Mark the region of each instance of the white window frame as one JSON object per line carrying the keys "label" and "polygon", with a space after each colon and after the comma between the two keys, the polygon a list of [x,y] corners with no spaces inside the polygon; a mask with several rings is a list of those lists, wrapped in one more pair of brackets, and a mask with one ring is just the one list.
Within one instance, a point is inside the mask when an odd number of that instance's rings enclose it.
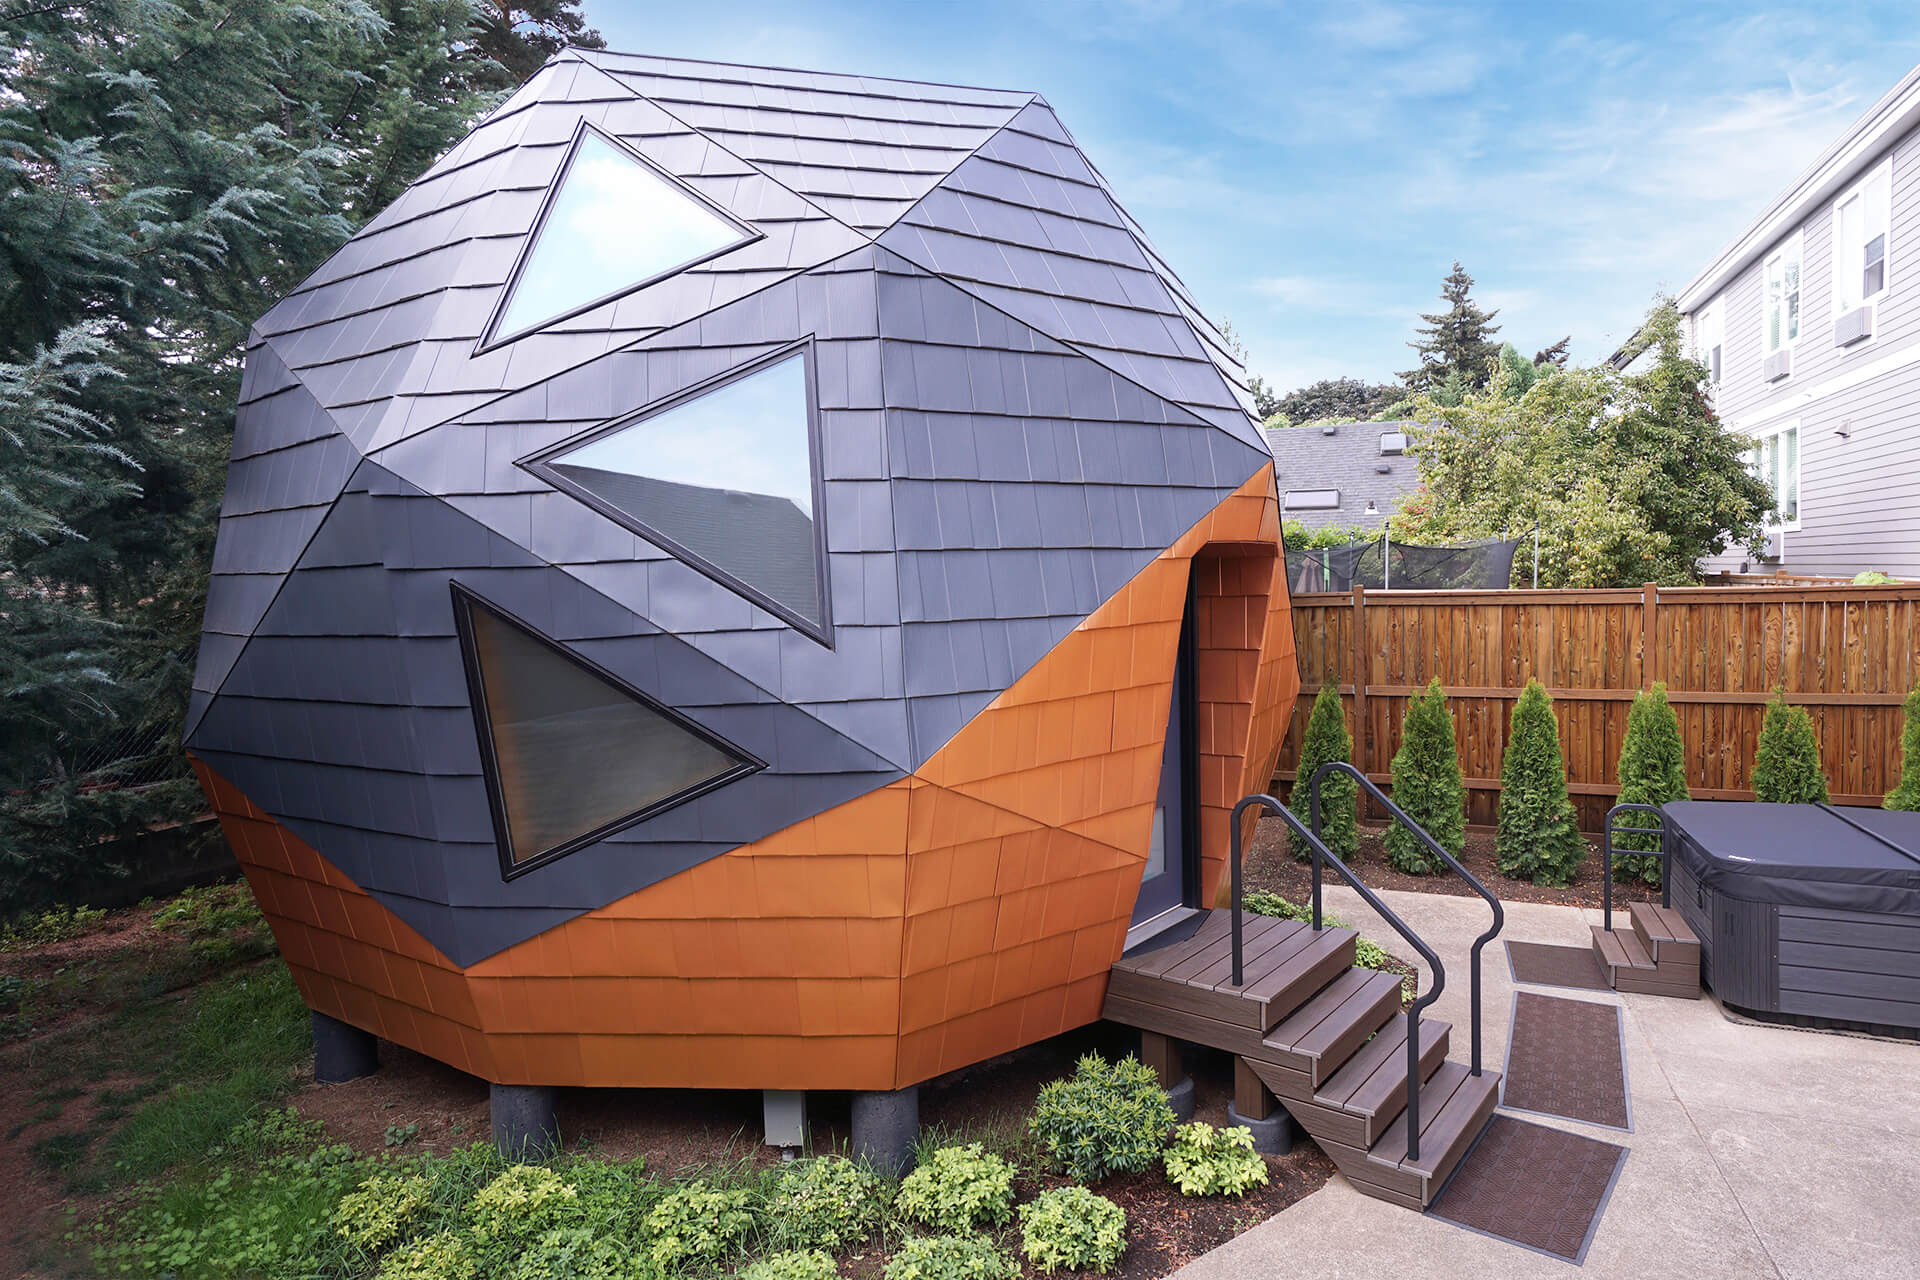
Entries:
{"label": "white window frame", "polygon": [[1341,506],[1341,491],[1337,488],[1291,489],[1284,494],[1283,511],[1309,511],[1338,510]]}
{"label": "white window frame", "polygon": [[[1760,348],[1762,361],[1781,350],[1793,351],[1807,330],[1805,302],[1806,282],[1803,232],[1797,230],[1774,251],[1764,256],[1760,274]],[[1785,264],[1790,261],[1798,263],[1798,310],[1799,332],[1790,336],[1786,333],[1788,310],[1784,290],[1781,301],[1781,344],[1777,347],[1770,345],[1770,313],[1773,306],[1770,294],[1774,263],[1780,262],[1784,286]]]}
{"label": "white window frame", "polygon": [[[1708,368],[1710,388],[1717,390],[1725,374],[1726,357],[1723,315],[1720,296],[1716,295],[1713,299],[1699,309],[1694,315],[1694,334],[1695,358]],[[1719,348],[1718,368],[1715,367],[1714,348]]]}
{"label": "white window frame", "polygon": [[[1857,307],[1876,302],[1886,295],[1892,283],[1893,238],[1891,234],[1892,155],[1890,154],[1834,201],[1831,209],[1832,279],[1830,312],[1836,318]],[[1842,209],[1854,201],[1859,201],[1863,214],[1877,215],[1883,242],[1881,283],[1878,290],[1864,295],[1849,305],[1843,297],[1841,285],[1842,280],[1859,281],[1864,273],[1865,237],[1851,245],[1842,242]],[[1878,181],[1877,191],[1868,191]]]}
{"label": "white window frame", "polygon": [[[1804,469],[1804,442],[1800,419],[1789,417],[1746,432],[1755,445],[1744,456],[1750,472],[1768,483],[1774,494],[1776,509],[1770,512],[1765,524],[1768,531],[1796,532],[1800,530],[1805,508],[1802,480]],[[1791,518],[1782,519],[1777,509],[1781,488],[1772,481],[1770,460],[1780,451],[1782,436],[1793,435],[1793,451],[1791,465],[1791,488],[1794,500],[1794,511]]]}

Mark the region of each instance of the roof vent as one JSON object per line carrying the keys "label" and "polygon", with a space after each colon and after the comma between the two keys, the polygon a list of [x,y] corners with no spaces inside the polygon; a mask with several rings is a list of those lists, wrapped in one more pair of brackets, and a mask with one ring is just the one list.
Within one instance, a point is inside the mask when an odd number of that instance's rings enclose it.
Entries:
{"label": "roof vent", "polygon": [[1324,436],[1336,436],[1338,433],[1338,426],[1334,424],[1328,424],[1321,427],[1321,434]]}
{"label": "roof vent", "polygon": [[1382,455],[1398,455],[1405,453],[1407,438],[1404,432],[1394,431],[1381,433],[1380,442],[1380,451]]}
{"label": "roof vent", "polygon": [[1391,464],[1382,462],[1375,465],[1374,470],[1379,474],[1391,474],[1392,470]]}

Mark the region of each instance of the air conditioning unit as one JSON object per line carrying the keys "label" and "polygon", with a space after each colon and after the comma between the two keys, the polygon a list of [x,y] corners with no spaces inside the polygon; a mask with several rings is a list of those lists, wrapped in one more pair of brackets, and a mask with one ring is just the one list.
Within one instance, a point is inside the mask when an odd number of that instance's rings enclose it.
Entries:
{"label": "air conditioning unit", "polygon": [[1836,318],[1834,325],[1834,347],[1844,348],[1872,337],[1875,317],[1872,303],[1855,307]]}
{"label": "air conditioning unit", "polygon": [[1783,349],[1765,357],[1763,365],[1763,380],[1769,383],[1776,382],[1790,376],[1792,366],[1792,352],[1790,348]]}
{"label": "air conditioning unit", "polygon": [[1776,564],[1783,560],[1785,555],[1785,531],[1775,529],[1767,532],[1761,556],[1762,561]]}

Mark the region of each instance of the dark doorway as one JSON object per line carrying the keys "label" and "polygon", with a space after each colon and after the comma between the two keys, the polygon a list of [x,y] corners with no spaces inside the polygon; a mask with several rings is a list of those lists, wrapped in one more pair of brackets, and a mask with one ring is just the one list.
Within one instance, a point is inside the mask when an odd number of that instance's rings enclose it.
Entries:
{"label": "dark doorway", "polygon": [[1198,846],[1195,797],[1197,785],[1194,677],[1195,655],[1194,593],[1190,576],[1176,657],[1158,794],[1151,829],[1148,861],[1131,919],[1136,925],[1179,907],[1195,905],[1198,889]]}

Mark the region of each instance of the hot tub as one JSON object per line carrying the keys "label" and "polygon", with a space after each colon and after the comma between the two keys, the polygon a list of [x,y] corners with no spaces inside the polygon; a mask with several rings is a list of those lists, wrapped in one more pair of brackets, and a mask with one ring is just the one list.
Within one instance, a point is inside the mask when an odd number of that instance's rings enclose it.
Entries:
{"label": "hot tub", "polygon": [[1673,902],[1701,940],[1702,979],[1729,1006],[1758,1016],[1817,1025],[1842,1025],[1905,1035],[1920,1035],[1920,814],[1834,806],[1688,801],[1663,806]]}

